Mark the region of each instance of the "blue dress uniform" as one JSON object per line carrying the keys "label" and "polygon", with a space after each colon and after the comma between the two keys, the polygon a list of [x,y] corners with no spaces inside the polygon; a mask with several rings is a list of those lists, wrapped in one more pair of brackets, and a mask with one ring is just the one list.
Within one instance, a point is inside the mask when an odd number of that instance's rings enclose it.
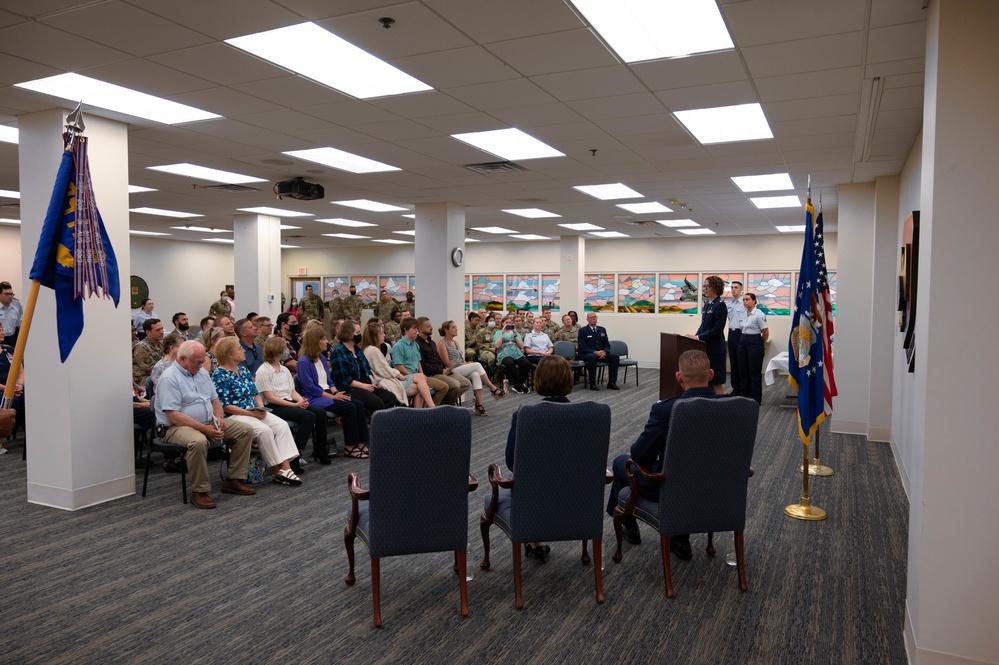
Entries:
{"label": "blue dress uniform", "polygon": [[742,389],[741,395],[753,399],[760,404],[762,399],[762,372],[765,349],[762,331],[768,327],[765,315],[757,306],[752,311],[747,313],[745,322],[743,326],[739,347],[739,360]]}
{"label": "blue dress uniform", "polygon": [[705,304],[702,315],[702,321],[695,335],[697,339],[706,342],[706,353],[709,358],[711,369],[715,372],[710,382],[711,385],[722,384],[726,383],[726,357],[727,351],[724,331],[728,318],[728,309],[719,296]]}
{"label": "blue dress uniform", "polygon": [[742,328],[746,318],[746,310],[741,298],[733,297],[727,302],[728,316],[728,354],[731,377],[732,395],[742,395],[742,383],[739,364],[738,351]]}

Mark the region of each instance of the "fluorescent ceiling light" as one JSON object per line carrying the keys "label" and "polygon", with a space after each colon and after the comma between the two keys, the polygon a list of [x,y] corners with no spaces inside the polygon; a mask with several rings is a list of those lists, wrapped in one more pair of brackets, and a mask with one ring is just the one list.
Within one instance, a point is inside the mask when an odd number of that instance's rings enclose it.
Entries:
{"label": "fluorescent ceiling light", "polygon": [[0,189],[0,197],[20,199],[20,194],[18,191],[8,190],[4,190]]}
{"label": "fluorescent ceiling light", "polygon": [[365,99],[432,90],[430,86],[311,22],[299,24],[225,40],[229,44],[327,86],[361,99]]}
{"label": "fluorescent ceiling light", "polygon": [[160,232],[147,231],[137,230],[129,230],[130,235],[149,236],[170,236],[171,234]]}
{"label": "fluorescent ceiling light", "polygon": [[674,112],[676,117],[702,145],[774,138],[761,106],[757,103],[682,111]]}
{"label": "fluorescent ceiling light", "polygon": [[132,185],[128,185],[128,194],[137,193],[142,193],[146,192],[159,191],[155,189],[139,186]]}
{"label": "fluorescent ceiling light", "polygon": [[302,212],[285,210],[266,206],[259,206],[261,207],[242,208],[236,209],[239,211],[279,217],[310,217],[314,215]]}
{"label": "fluorescent ceiling light", "polygon": [[690,228],[686,229],[679,229],[680,232],[689,235],[713,235],[716,233],[710,229],[704,228]]}
{"label": "fluorescent ceiling light", "polygon": [[411,236],[415,236],[416,232],[415,230],[404,230],[400,231],[393,231],[393,233],[403,235]]}
{"label": "fluorescent ceiling light", "polygon": [[614,231],[600,231],[598,232],[592,232],[591,235],[606,238],[619,238],[630,237],[625,234],[620,232]]}
{"label": "fluorescent ceiling light", "polygon": [[561,157],[565,154],[514,127],[507,129],[465,133],[450,135],[454,138],[484,151],[508,160],[520,160],[555,157]]}
{"label": "fluorescent ceiling light", "polygon": [[280,225],[279,226],[279,230],[297,230],[302,228],[302,227],[290,225],[282,224]]}
{"label": "fluorescent ceiling light", "polygon": [[524,240],[550,240],[550,238],[545,236],[534,234],[516,234],[509,237],[517,238]]}
{"label": "fluorescent ceiling light", "polygon": [[19,133],[18,128],[6,126],[0,126],[0,142],[5,142],[17,144],[19,139]]}
{"label": "fluorescent ceiling light", "polygon": [[412,244],[411,242],[402,240],[394,239],[376,239],[372,241],[385,244]]}
{"label": "fluorescent ceiling light", "polygon": [[674,211],[666,206],[658,202],[647,202],[645,203],[621,204],[617,204],[617,207],[624,209],[636,214],[657,213],[670,213]]}
{"label": "fluorescent ceiling light", "polygon": [[346,233],[329,233],[327,234],[323,234],[324,236],[335,237],[345,239],[370,239],[370,236],[359,235]]}
{"label": "fluorescent ceiling light", "polygon": [[371,211],[378,212],[401,211],[408,210],[407,208],[378,202],[365,199],[355,200],[332,201],[331,204],[341,205]]}
{"label": "fluorescent ceiling light", "polygon": [[472,230],[493,234],[513,234],[517,231],[506,229],[507,228],[493,226],[494,227],[472,227]]}
{"label": "fluorescent ceiling light", "polygon": [[283,154],[356,174],[395,171],[402,170],[390,165],[330,147],[290,151],[283,152]]}
{"label": "fluorescent ceiling light", "polygon": [[527,208],[523,209],[504,209],[503,212],[527,218],[553,218],[562,217],[560,215],[537,208]]}
{"label": "fluorescent ceiling light", "polygon": [[69,101],[75,104],[81,101],[87,105],[109,110],[166,124],[177,124],[219,118],[223,116],[189,106],[74,73],[66,73],[41,79],[15,84],[15,87],[35,91]]}
{"label": "fluorescent ceiling light", "polygon": [[805,229],[805,225],[794,225],[792,226],[776,226],[777,230],[782,233],[804,233]]}
{"label": "fluorescent ceiling light", "polygon": [[147,167],[148,169],[178,175],[229,184],[239,184],[253,182],[264,182],[264,179],[186,163],[173,164]]}
{"label": "fluorescent ceiling light", "polygon": [[176,230],[188,231],[192,231],[206,233],[229,233],[233,232],[228,230],[196,226],[174,226],[176,227],[169,227]]}
{"label": "fluorescent ceiling light", "polygon": [[792,190],[793,186],[789,174],[785,173],[775,173],[766,175],[744,176],[732,177],[731,179],[741,191],[747,193],[765,191],[771,191]]}
{"label": "fluorescent ceiling light", "polygon": [[315,221],[348,227],[366,227],[377,226],[377,224],[342,218],[326,218],[322,219],[316,219]]}
{"label": "fluorescent ceiling light", "polygon": [[290,245],[281,244],[280,247],[281,249],[285,249],[300,248],[300,246]]}
{"label": "fluorescent ceiling light", "polygon": [[414,219],[415,219],[416,215],[414,214],[404,214],[400,216],[407,218]]}
{"label": "fluorescent ceiling light", "polygon": [[203,240],[206,242],[213,242],[230,244],[234,244],[234,239],[224,238],[211,238]]}
{"label": "fluorescent ceiling light", "polygon": [[473,238],[467,238],[466,236],[465,243],[472,243],[481,242],[481,240]]}
{"label": "fluorescent ceiling light", "polygon": [[617,0],[611,3],[604,0],[570,0],[616,54],[627,63],[674,57],[733,48],[733,43],[714,0]]}
{"label": "fluorescent ceiling light", "polygon": [[693,227],[699,226],[699,224],[689,219],[680,219],[676,220],[654,220],[658,223],[670,228]]}
{"label": "fluorescent ceiling light", "polygon": [[585,186],[575,186],[574,189],[594,197],[601,200],[609,200],[631,198],[642,198],[643,195],[621,183]]}
{"label": "fluorescent ceiling light", "polygon": [[4,218],[0,218],[0,224],[13,225],[19,225],[21,224],[20,220]]}
{"label": "fluorescent ceiling light", "polygon": [[763,197],[753,197],[749,200],[759,209],[801,207],[800,198],[794,194],[787,196]]}
{"label": "fluorescent ceiling light", "polygon": [[188,218],[201,217],[204,215],[193,213],[146,207],[135,208],[129,209],[130,212],[164,217],[179,218]]}
{"label": "fluorescent ceiling light", "polygon": [[604,228],[590,223],[567,223],[563,224],[559,224],[558,226],[577,231],[599,231],[604,230]]}

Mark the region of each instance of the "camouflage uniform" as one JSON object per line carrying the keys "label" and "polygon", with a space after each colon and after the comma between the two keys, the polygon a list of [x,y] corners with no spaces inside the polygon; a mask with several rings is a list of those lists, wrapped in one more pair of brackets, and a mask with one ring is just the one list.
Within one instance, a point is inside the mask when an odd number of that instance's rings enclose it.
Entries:
{"label": "camouflage uniform", "polygon": [[257,335],[254,339],[253,344],[263,347],[268,338],[262,335]]}
{"label": "camouflage uniform", "polygon": [[327,305],[330,312],[330,317],[332,321],[341,320],[345,319],[344,312],[344,300],[336,296],[335,298],[331,299]]}
{"label": "camouflage uniform", "polygon": [[220,300],[213,303],[210,308],[209,315],[218,318],[222,316],[230,317],[231,313],[231,306],[226,298],[220,298]]}
{"label": "camouflage uniform", "polygon": [[554,342],[553,334],[561,328],[562,326],[554,320],[549,320],[546,324],[543,330],[552,340]]}
{"label": "camouflage uniform", "polygon": [[132,349],[132,378],[134,383],[140,386],[144,386],[146,378],[149,376],[153,366],[163,357],[163,342],[152,342],[145,338]]}
{"label": "camouflage uniform", "polygon": [[390,297],[384,300],[380,300],[377,305],[376,312],[376,316],[386,325],[392,321],[393,315],[398,308],[398,304],[396,300]]}
{"label": "camouflage uniform", "polygon": [[415,306],[416,307],[415,298],[412,300],[407,300],[399,304],[399,309],[404,310],[408,310],[413,318],[417,317]]}
{"label": "camouflage uniform", "polygon": [[401,339],[402,335],[401,329],[398,323],[391,321],[385,324],[385,336],[387,341],[394,345]]}
{"label": "camouflage uniform", "polygon": [[550,333],[549,336],[553,343],[560,341],[568,341],[573,343],[574,347],[578,349],[578,337],[579,325],[573,325],[571,329],[567,330],[562,326],[560,324],[554,333]]}
{"label": "camouflage uniform", "polygon": [[304,328],[305,324],[310,320],[317,320],[323,323],[324,313],[324,308],[323,303],[320,297],[314,294],[304,296],[299,302],[298,309],[299,313],[300,325]]}
{"label": "camouflage uniform", "polygon": [[496,328],[491,328],[481,323],[476,329],[475,346],[478,352],[478,360],[483,366],[491,377],[496,374],[496,361],[495,350],[493,344],[493,338]]}
{"label": "camouflage uniform", "polygon": [[344,318],[356,319],[360,323],[361,314],[363,309],[363,302],[361,298],[355,294],[349,295],[343,300]]}

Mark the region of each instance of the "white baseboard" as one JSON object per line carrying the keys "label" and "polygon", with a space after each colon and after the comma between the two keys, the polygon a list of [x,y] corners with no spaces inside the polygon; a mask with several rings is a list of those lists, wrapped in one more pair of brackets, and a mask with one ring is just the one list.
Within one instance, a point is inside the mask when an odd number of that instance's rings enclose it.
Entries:
{"label": "white baseboard", "polygon": [[857,434],[867,436],[868,432],[868,423],[866,422],[841,420],[833,418],[830,426],[830,430],[836,433]]}
{"label": "white baseboard", "polygon": [[889,442],[891,434],[890,429],[886,428],[869,428],[867,435],[868,441],[881,442]]}
{"label": "white baseboard", "polygon": [[135,474],[130,475],[85,487],[74,489],[56,487],[29,482],[27,486],[27,502],[60,509],[73,511],[135,494]]}
{"label": "white baseboard", "polygon": [[907,657],[910,665],[994,665],[995,661],[988,661],[963,657],[963,656],[920,648],[917,645],[907,601],[906,603],[903,631]]}

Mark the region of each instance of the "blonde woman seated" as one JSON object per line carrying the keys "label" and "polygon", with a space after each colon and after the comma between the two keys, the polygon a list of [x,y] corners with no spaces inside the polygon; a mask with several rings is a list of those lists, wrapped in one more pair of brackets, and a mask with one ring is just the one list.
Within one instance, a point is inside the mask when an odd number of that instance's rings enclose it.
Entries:
{"label": "blonde woman seated", "polygon": [[380,348],[385,339],[384,326],[379,322],[368,323],[363,332],[361,345],[364,355],[367,360],[373,377],[379,381],[379,386],[392,391],[398,397],[402,395],[400,403],[407,404],[406,396],[415,398],[413,404],[415,408],[432,407],[433,401],[425,375],[419,373],[404,375],[388,363]]}
{"label": "blonde woman seated", "polygon": [[252,378],[246,368],[238,365],[245,357],[245,353],[236,337],[226,337],[214,343],[214,352],[220,366],[211,376],[227,419],[244,423],[251,426],[254,431],[254,437],[264,462],[271,467],[274,483],[298,487],[302,482],[290,467],[291,461],[298,458],[299,453],[287,422],[269,412],[265,407]]}
{"label": "blonde woman seated", "polygon": [[210,365],[205,368],[211,376],[218,368],[219,364],[217,358],[214,352],[214,348],[218,341],[225,337],[225,333],[221,327],[212,327],[201,337],[206,349],[206,358]]}
{"label": "blonde woman seated", "polygon": [[475,410],[478,415],[484,416],[488,415],[482,403],[482,385],[488,388],[495,399],[501,399],[506,393],[490,381],[482,365],[478,362],[465,362],[463,347],[456,341],[457,331],[457,325],[452,319],[440,325],[439,332],[443,338],[438,344],[438,353],[445,367],[450,368],[452,372],[469,380],[472,385],[475,398]]}

